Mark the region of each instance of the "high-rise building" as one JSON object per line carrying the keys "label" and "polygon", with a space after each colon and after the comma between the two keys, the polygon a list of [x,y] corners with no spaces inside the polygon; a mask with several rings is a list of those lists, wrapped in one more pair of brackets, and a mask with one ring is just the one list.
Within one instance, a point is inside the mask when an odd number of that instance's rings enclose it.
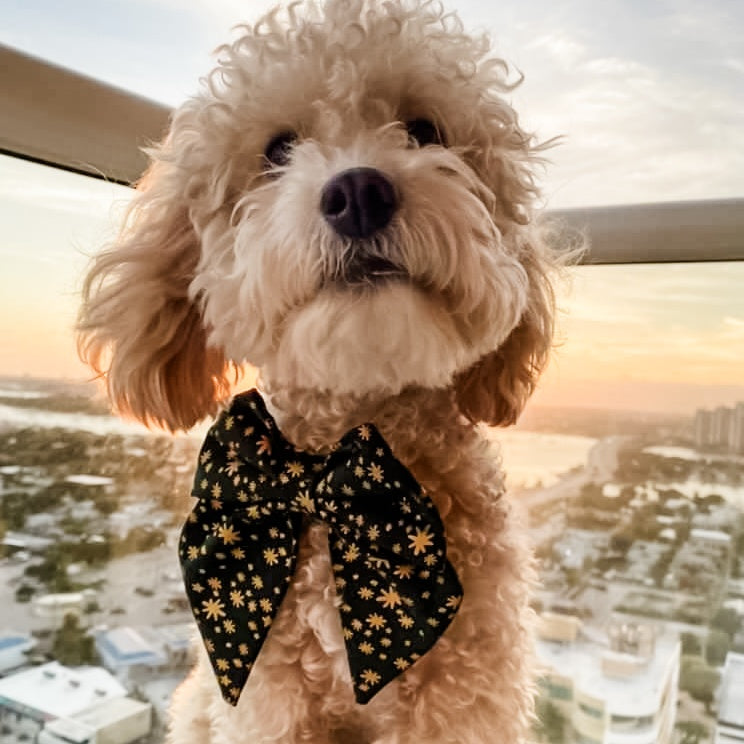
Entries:
{"label": "high-rise building", "polygon": [[607,638],[582,627],[581,621],[574,617],[546,613],[541,618],[536,645],[539,660],[549,670],[541,681],[542,694],[563,713],[578,742],[585,744],[672,744],[675,720],[680,662],[680,644],[676,635],[661,633],[649,625],[623,624],[611,628]]}
{"label": "high-rise building", "polygon": [[695,444],[699,447],[719,447],[735,453],[744,453],[744,402],[739,402],[732,408],[720,406],[713,410],[697,409],[695,416],[693,430]]}
{"label": "high-rise building", "polygon": [[730,434],[729,439],[730,449],[734,452],[744,454],[744,402],[739,402],[733,410],[733,414],[731,419]]}
{"label": "high-rise building", "polygon": [[733,409],[722,406],[718,406],[712,413],[711,432],[712,444],[718,446],[728,446],[731,427],[731,423],[733,419]]}
{"label": "high-rise building", "polygon": [[709,410],[699,409],[696,412],[694,424],[694,439],[696,446],[701,447],[710,446],[712,443],[712,414]]}

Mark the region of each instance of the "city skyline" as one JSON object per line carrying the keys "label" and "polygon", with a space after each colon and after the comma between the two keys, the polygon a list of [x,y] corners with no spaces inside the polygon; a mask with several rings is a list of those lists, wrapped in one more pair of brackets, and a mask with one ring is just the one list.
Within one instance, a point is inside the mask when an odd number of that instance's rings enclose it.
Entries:
{"label": "city skyline", "polygon": [[738,400],[732,407],[718,406],[714,409],[698,409],[695,414],[693,435],[696,446],[711,446],[723,448],[732,453],[744,453],[744,402]]}

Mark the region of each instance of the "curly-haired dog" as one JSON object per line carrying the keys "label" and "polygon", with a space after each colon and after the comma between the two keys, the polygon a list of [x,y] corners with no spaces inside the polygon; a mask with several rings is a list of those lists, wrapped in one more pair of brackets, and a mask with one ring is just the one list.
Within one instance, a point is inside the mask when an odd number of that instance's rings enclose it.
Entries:
{"label": "curly-haired dog", "polygon": [[[517,744],[525,737],[532,711],[528,586],[533,574],[529,552],[506,502],[499,461],[477,424],[513,424],[547,359],[553,328],[553,295],[550,279],[558,262],[532,215],[537,192],[532,173],[540,146],[521,127],[505,96],[512,88],[506,63],[491,55],[488,38],[468,36],[455,16],[424,0],[330,0],[295,4],[266,16],[220,52],[220,64],[197,95],[175,112],[169,134],[156,149],[119,241],[98,257],[86,281],[80,326],[82,355],[104,374],[117,409],[170,429],[189,428],[228,398],[233,366],[247,362],[258,367],[266,406],[262,420],[309,457],[328,452],[352,428],[371,421],[434,503],[446,531],[447,556],[463,588],[462,604],[444,633],[422,657],[394,658],[402,673],[362,705],[355,696],[346,644],[358,629],[360,653],[384,660],[388,626],[407,617],[396,583],[378,598],[391,614],[341,629],[347,596],[363,588],[345,586],[329,553],[327,524],[305,517],[296,568],[263,647],[243,690],[230,688],[234,667],[243,667],[220,578],[191,585],[204,593],[203,615],[234,659],[214,659],[216,678],[206,653],[173,699],[171,742],[270,744],[302,742]],[[229,597],[237,612],[250,605],[252,564],[246,564]],[[233,529],[222,522],[214,528],[232,556],[245,556]],[[410,534],[415,554],[427,552],[428,528]],[[263,548],[267,563],[277,563],[275,548]],[[223,508],[220,493],[202,510]],[[379,677],[367,669],[362,676],[373,687]],[[306,515],[318,506],[305,492]],[[284,481],[303,470],[291,462]],[[200,463],[205,474],[211,466],[208,450]],[[382,480],[381,470],[369,470],[370,480]],[[230,439],[228,458],[241,444]],[[201,549],[188,546],[194,561]]]}

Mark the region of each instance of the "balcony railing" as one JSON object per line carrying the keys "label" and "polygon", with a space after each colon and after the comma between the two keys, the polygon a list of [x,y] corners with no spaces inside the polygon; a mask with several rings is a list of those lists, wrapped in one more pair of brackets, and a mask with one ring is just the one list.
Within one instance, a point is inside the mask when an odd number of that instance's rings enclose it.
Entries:
{"label": "balcony railing", "polygon": [[[159,140],[167,129],[170,110],[165,106],[0,45],[0,89],[3,95],[0,110],[0,152],[120,183],[131,184],[140,176],[148,161],[140,149],[145,145]],[[719,200],[645,204],[552,211],[571,227],[587,232],[591,246],[583,258],[584,263],[597,264],[744,260],[744,198]]]}

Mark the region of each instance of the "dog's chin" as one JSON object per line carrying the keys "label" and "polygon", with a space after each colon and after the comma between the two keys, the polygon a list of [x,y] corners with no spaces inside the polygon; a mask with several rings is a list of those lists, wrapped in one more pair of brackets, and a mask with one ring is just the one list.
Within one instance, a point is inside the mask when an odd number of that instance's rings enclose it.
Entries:
{"label": "dog's chin", "polygon": [[286,319],[278,346],[263,366],[261,375],[273,384],[286,388],[307,388],[341,395],[359,394],[395,395],[408,386],[439,388],[450,384],[455,373],[471,365],[494,347],[495,338],[469,339],[439,299],[429,297],[425,291],[404,281],[381,279],[377,282],[341,287],[327,287],[308,303],[290,313]]}

